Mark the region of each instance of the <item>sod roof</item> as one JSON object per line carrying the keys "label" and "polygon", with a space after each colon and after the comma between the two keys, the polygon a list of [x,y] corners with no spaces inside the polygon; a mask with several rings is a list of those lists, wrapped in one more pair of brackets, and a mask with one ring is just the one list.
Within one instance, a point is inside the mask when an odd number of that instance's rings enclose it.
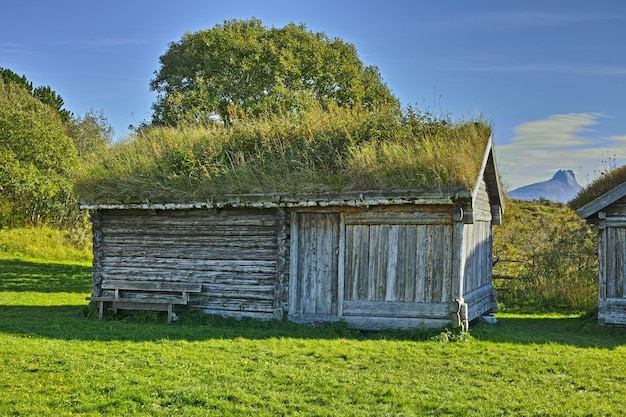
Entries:
{"label": "sod roof", "polygon": [[452,192],[456,190],[472,190],[481,171],[485,151],[490,144],[491,126],[483,121],[453,121],[407,110],[403,112],[393,108],[345,108],[335,106],[326,109],[314,108],[298,113],[237,120],[227,125],[216,123],[203,127],[150,128],[112,146],[108,151],[85,162],[78,172],[76,190],[83,204],[178,203],[201,202],[222,195],[292,195],[334,193],[375,192],[392,194],[409,190],[425,192]]}
{"label": "sod roof", "polygon": [[569,202],[569,206],[574,209],[577,210],[590,203],[617,187],[626,183],[626,165],[609,171],[601,176],[589,185],[580,191],[576,197]]}

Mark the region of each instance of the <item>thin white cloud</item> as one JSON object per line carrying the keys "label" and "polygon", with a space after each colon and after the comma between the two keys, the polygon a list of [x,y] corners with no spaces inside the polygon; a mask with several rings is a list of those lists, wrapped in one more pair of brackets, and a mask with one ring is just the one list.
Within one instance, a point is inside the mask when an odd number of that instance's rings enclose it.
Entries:
{"label": "thin white cloud", "polygon": [[596,113],[571,114],[553,115],[546,119],[525,123],[514,128],[515,135],[511,143],[496,147],[499,167],[505,184],[509,190],[533,183],[548,180],[558,169],[572,169],[576,174],[578,181],[584,185],[596,178],[608,166],[626,163],[626,135],[605,138],[593,136],[593,126],[599,124],[604,115]]}
{"label": "thin white cloud", "polygon": [[502,64],[498,63],[490,64],[477,65],[470,63],[466,63],[466,65],[457,66],[456,69],[468,71],[485,72],[541,72],[573,75],[586,76],[617,76],[626,75],[626,66],[604,66],[600,65],[596,66],[582,65],[576,63],[568,64],[552,64],[548,63],[534,64]]}
{"label": "thin white cloud", "polygon": [[510,60],[505,62],[502,57],[492,56],[487,56],[479,57],[475,55],[464,58],[425,63],[413,58],[400,60],[396,58],[395,62],[411,64],[424,68],[433,70],[463,72],[517,73],[548,73],[581,76],[595,77],[614,76],[622,76],[626,75],[626,65],[614,65],[590,64],[577,62],[559,63],[515,63]]}
{"label": "thin white cloud", "polygon": [[516,135],[513,139],[513,144],[509,146],[519,149],[527,148],[538,149],[545,149],[576,146],[582,146],[589,143],[589,139],[577,135],[578,133],[588,131],[588,127],[597,124],[598,114],[584,113],[582,114],[576,114],[554,115],[544,120],[529,122],[518,126],[514,128]]}
{"label": "thin white cloud", "polygon": [[15,54],[22,54],[27,52],[25,47],[23,45],[15,43],[0,43],[0,53]]}
{"label": "thin white cloud", "polygon": [[[582,24],[588,22],[608,21],[617,20],[626,20],[626,14],[622,13],[595,13],[569,12],[564,10],[559,12],[552,12],[525,10],[512,10],[508,11],[494,11],[470,14],[460,17],[447,19],[444,23],[450,26],[460,29],[468,26],[477,27],[483,27],[487,26],[492,29],[495,25],[508,29],[516,27],[521,28],[564,25],[571,24]],[[437,22],[438,25],[443,22]]]}
{"label": "thin white cloud", "polygon": [[146,42],[132,39],[119,39],[111,38],[109,39],[79,40],[60,42],[62,44],[77,48],[86,49],[102,52],[116,52],[120,48],[128,46],[141,45]]}

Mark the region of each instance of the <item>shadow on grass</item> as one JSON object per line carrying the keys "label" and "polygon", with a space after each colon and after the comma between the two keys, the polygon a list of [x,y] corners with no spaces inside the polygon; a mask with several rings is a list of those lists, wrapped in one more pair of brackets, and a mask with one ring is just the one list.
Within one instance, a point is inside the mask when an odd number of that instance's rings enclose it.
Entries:
{"label": "shadow on grass", "polygon": [[621,328],[615,328],[611,326],[599,326],[595,316],[590,315],[579,317],[555,317],[527,314],[529,315],[520,315],[499,317],[497,323],[492,325],[486,324],[481,324],[472,329],[471,333],[475,339],[497,343],[530,344],[548,344],[552,343],[587,348],[603,348],[610,349],[626,345],[626,331]]}
{"label": "shadow on grass", "polygon": [[97,319],[94,309],[90,306],[65,305],[47,306],[0,306],[0,333],[22,336],[69,340],[106,341],[127,341],[138,342],[168,340],[201,341],[212,339],[236,339],[241,338],[255,340],[278,338],[334,340],[335,339],[370,340],[383,338],[389,340],[426,340],[441,331],[432,329],[419,329],[408,331],[369,333],[352,330],[344,323],[336,323],[314,327],[300,325],[286,321],[250,319],[246,318],[238,319],[206,315],[198,311],[180,312],[178,321],[167,324],[164,312],[140,312],[115,316],[110,314],[102,320]]}
{"label": "shadow on grass", "polygon": [[0,291],[53,293],[59,292],[91,293],[91,267],[81,265],[44,262],[38,262],[15,259],[0,259]]}
{"label": "shadow on grass", "polygon": [[[289,322],[267,321],[252,319],[236,319],[205,315],[200,312],[181,312],[179,321],[170,324],[166,323],[164,314],[151,312],[128,316],[111,317],[100,320],[96,319],[93,310],[87,306],[61,305],[57,306],[0,306],[0,333],[68,340],[107,341],[126,341],[137,342],[169,340],[202,341],[212,339],[234,339],[241,338],[255,340],[279,338],[334,340],[338,339],[363,340],[427,341],[435,336],[440,341],[441,329],[417,329],[400,331],[364,332],[352,330],[344,323],[336,323],[318,327],[308,327]],[[474,340],[498,343],[527,344],[556,344],[586,348],[613,349],[626,344],[626,330],[597,326],[594,320],[587,318],[545,318],[530,316],[500,318],[495,325],[482,324],[473,327],[470,333]]]}
{"label": "shadow on grass", "polygon": [[[205,315],[199,312],[188,312],[180,314],[181,320],[172,324],[165,323],[165,315],[158,313],[141,313],[137,316],[109,318],[104,320],[96,320],[94,308],[88,307],[87,301],[84,305],[53,305],[63,303],[62,299],[55,299],[54,293],[64,292],[88,294],[91,290],[90,266],[9,259],[0,259],[0,292],[33,292],[51,295],[40,298],[48,305],[0,305],[0,332],[18,335],[30,335],[68,340],[131,341],[149,341],[166,339],[195,341],[217,338],[243,338],[256,339],[279,338],[374,340],[423,341],[442,334],[440,329],[418,329],[402,331],[368,332],[354,331],[342,322],[319,327],[306,327],[289,322],[267,321],[248,319],[238,320]],[[474,326],[470,333],[475,339],[497,343],[532,344],[554,343],[585,348],[589,347],[610,349],[626,344],[626,331],[609,327],[599,327],[593,317],[574,318],[561,316],[549,317],[534,315],[502,315],[494,325],[485,324]]]}

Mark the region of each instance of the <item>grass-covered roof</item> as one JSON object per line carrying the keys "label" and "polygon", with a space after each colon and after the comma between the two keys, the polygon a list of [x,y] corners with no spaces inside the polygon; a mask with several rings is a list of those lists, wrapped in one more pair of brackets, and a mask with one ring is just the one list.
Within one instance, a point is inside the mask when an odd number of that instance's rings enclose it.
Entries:
{"label": "grass-covered roof", "polygon": [[328,109],[314,108],[302,112],[251,119],[240,119],[226,125],[216,123],[200,127],[172,128],[150,128],[113,145],[107,152],[85,163],[78,176],[76,190],[83,202],[88,204],[198,202],[216,195],[282,193],[291,194],[359,191],[436,190],[471,189],[475,184],[492,128],[483,121],[451,121],[408,110],[402,112],[394,108],[345,108],[334,106]]}
{"label": "grass-covered roof", "polygon": [[580,208],[591,202],[620,185],[626,183],[626,164],[624,166],[610,170],[602,175],[597,179],[578,193],[576,197],[569,202],[569,206],[575,210]]}

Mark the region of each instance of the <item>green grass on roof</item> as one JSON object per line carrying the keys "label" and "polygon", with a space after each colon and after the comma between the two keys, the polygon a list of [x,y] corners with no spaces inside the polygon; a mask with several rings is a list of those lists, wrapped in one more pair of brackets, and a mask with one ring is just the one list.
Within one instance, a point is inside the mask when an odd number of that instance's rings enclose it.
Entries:
{"label": "green grass on roof", "polygon": [[576,197],[569,202],[569,206],[576,210],[582,207],[616,187],[626,182],[626,164],[624,166],[610,170],[602,175],[588,186],[580,191]]}
{"label": "green grass on roof", "polygon": [[112,146],[109,151],[84,164],[78,177],[77,191],[84,203],[177,202],[203,201],[213,195],[259,193],[287,193],[291,194],[377,190],[432,190],[474,186],[492,128],[482,120],[453,122],[410,110],[402,112],[394,108],[346,108],[334,106],[328,109],[314,108],[298,113],[240,120],[228,125],[217,123],[200,127],[148,129]]}

